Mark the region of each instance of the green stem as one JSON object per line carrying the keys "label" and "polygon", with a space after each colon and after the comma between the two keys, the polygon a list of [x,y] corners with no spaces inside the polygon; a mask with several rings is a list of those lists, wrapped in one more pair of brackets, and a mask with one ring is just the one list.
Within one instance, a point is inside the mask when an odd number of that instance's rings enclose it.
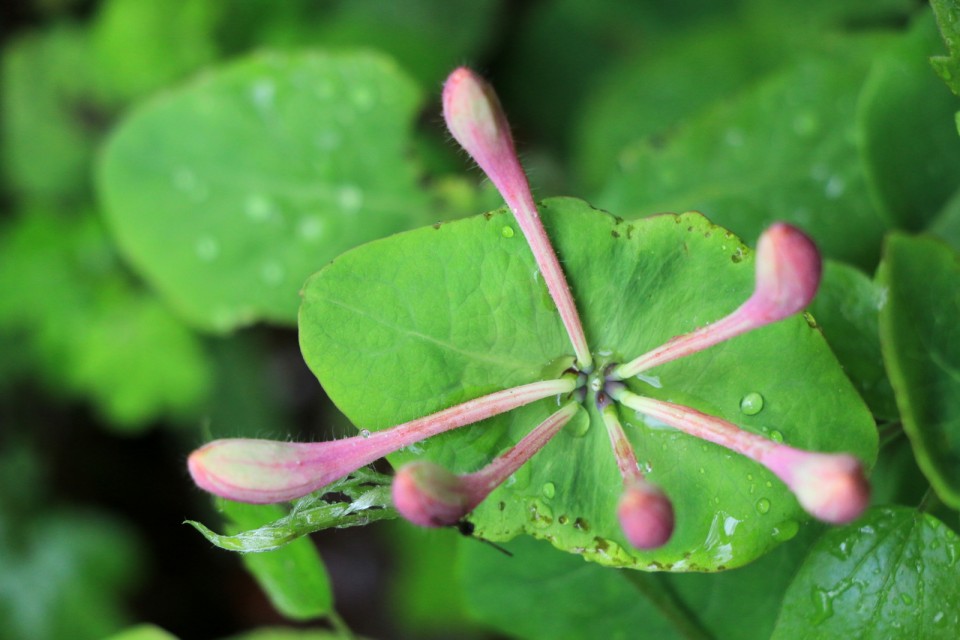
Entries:
{"label": "green stem", "polygon": [[326,617],[332,628],[339,637],[349,640],[355,640],[355,635],[349,627],[335,610],[331,610]]}
{"label": "green stem", "polygon": [[630,582],[667,620],[673,624],[682,637],[692,640],[713,640],[713,635],[703,628],[695,616],[677,596],[671,587],[663,577],[655,574],[648,574],[638,571],[624,570],[623,574]]}
{"label": "green stem", "polygon": [[920,502],[917,508],[919,513],[928,513],[935,509],[940,505],[940,501],[939,497],[934,490],[932,486],[930,486],[925,493]]}

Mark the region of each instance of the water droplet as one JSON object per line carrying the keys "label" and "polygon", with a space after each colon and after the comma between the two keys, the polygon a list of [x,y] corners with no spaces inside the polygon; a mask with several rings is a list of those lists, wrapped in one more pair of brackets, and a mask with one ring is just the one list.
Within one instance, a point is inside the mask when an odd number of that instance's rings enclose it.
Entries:
{"label": "water droplet", "polygon": [[541,491],[545,498],[551,499],[555,496],[556,488],[553,482],[548,482],[543,485]]}
{"label": "water droplet", "polygon": [[182,167],[178,167],[173,171],[172,180],[174,187],[188,196],[195,202],[201,202],[207,199],[209,194],[207,188],[190,168]]}
{"label": "water droplet", "polygon": [[645,383],[653,387],[658,389],[662,388],[662,384],[659,376],[652,376],[641,374],[637,374],[636,378]]}
{"label": "water droplet", "polygon": [[816,615],[812,621],[815,625],[821,623],[833,616],[833,604],[834,594],[828,590],[820,588],[814,588],[811,594],[816,611]]}
{"label": "water droplet", "polygon": [[759,392],[751,392],[742,397],[740,404],[740,411],[745,415],[751,416],[759,414],[762,410],[764,406],[764,398]]}
{"label": "water droplet", "polygon": [[832,199],[838,198],[844,193],[846,186],[844,179],[835,175],[829,178],[825,187],[825,194],[827,198]]}
{"label": "water droplet", "polygon": [[701,474],[705,474],[705,468],[701,467],[699,469],[699,473]]}
{"label": "water droplet", "polygon": [[772,530],[772,537],[779,542],[785,542],[794,538],[799,531],[799,522],[792,520],[787,520],[782,522]]}
{"label": "water droplet", "polygon": [[366,429],[364,429],[360,431],[360,436],[364,438],[368,438],[372,435],[371,434],[370,430]]}
{"label": "water droplet", "polygon": [[315,145],[322,151],[328,152],[338,149],[342,143],[342,136],[338,131],[332,130],[328,130],[320,133],[315,137]]}
{"label": "water droplet", "polygon": [[743,131],[733,128],[726,131],[724,136],[724,140],[727,145],[733,147],[739,147],[743,145],[744,141]]}
{"label": "water droplet", "polygon": [[248,218],[256,222],[263,222],[268,220],[276,214],[277,210],[276,204],[266,196],[261,194],[253,194],[248,197],[245,203],[245,212]]}
{"label": "water droplet", "polygon": [[769,500],[765,498],[760,498],[756,503],[755,507],[758,513],[762,514],[766,514],[770,511],[771,504]]}
{"label": "water droplet", "polygon": [[276,262],[265,262],[261,268],[260,275],[261,279],[267,284],[272,286],[276,286],[282,283],[285,275],[285,271],[282,265]]}
{"label": "water droplet", "polygon": [[352,98],[355,105],[361,110],[368,110],[373,107],[376,101],[376,97],[370,89],[366,87],[357,87],[353,92]]}
{"label": "water droplet", "polygon": [[206,262],[210,262],[216,259],[220,253],[220,247],[219,242],[214,238],[209,236],[205,236],[197,240],[195,247],[195,252],[198,258]]}
{"label": "water droplet", "polygon": [[363,192],[355,186],[351,185],[345,185],[340,188],[337,193],[337,200],[340,207],[349,213],[354,213],[361,208],[363,201]]}
{"label": "water droplet", "polygon": [[262,79],[255,82],[251,87],[250,92],[251,98],[255,106],[261,110],[266,110],[272,108],[276,92],[276,88],[273,82],[267,79]]}
{"label": "water droplet", "polygon": [[782,433],[778,430],[771,430],[769,436],[770,434],[770,439],[777,443],[784,443],[784,437]]}
{"label": "water droplet", "polygon": [[501,230],[501,235],[505,238],[512,238],[514,235],[514,231],[512,227],[508,225],[504,225]]}
{"label": "water droplet", "polygon": [[912,597],[908,594],[904,592],[903,591],[900,595],[900,598],[904,605],[911,605],[914,601]]}
{"label": "water droplet", "polygon": [[324,220],[318,216],[304,216],[299,222],[297,229],[297,233],[300,238],[306,241],[312,242],[320,239],[324,235],[326,224]]}
{"label": "water droplet", "polygon": [[797,115],[793,120],[792,126],[795,133],[801,136],[808,136],[816,132],[819,128],[819,121],[815,114],[807,112]]}

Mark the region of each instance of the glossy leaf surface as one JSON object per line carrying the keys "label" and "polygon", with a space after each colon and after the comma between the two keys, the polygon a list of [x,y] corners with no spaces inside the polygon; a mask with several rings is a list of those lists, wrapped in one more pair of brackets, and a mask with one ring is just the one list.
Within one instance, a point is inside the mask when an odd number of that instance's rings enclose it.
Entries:
{"label": "glossy leaf surface", "polygon": [[920,638],[945,640],[955,638],[960,618],[960,574],[957,564],[960,547],[956,534],[934,517],[903,507],[875,508],[856,524],[828,531],[816,544],[788,589],[773,638],[779,640],[801,637],[812,640],[848,637],[883,640]]}
{"label": "glossy leaf surface", "polygon": [[[557,376],[572,363],[572,349],[513,217],[502,210],[469,219],[414,231],[369,244],[343,255],[307,282],[300,321],[301,344],[306,360],[333,400],[359,428],[382,429],[497,390]],[[560,435],[476,509],[471,518],[480,537],[505,541],[523,531],[604,564],[657,569],[710,571],[744,564],[795,534],[804,515],[791,494],[766,470],[750,461],[622,410],[620,417],[652,482],[659,484],[673,500],[678,526],[669,544],[653,552],[637,552],[626,545],[615,516],[621,483],[603,424],[590,402]],[[753,255],[732,235],[696,214],[654,217],[629,224],[572,199],[550,199],[541,204],[541,214],[566,272],[598,367],[643,353],[673,336],[722,317],[748,298],[753,286]],[[799,316],[650,371],[649,382],[629,381],[635,392],[686,404],[796,446],[823,451],[850,451],[870,464],[875,454],[876,438],[871,418],[818,332]],[[412,447],[391,459],[396,464],[424,455],[459,473],[476,470],[555,411],[556,400],[548,399]],[[762,395],[763,407],[751,416],[740,412],[740,400],[752,391]]]}

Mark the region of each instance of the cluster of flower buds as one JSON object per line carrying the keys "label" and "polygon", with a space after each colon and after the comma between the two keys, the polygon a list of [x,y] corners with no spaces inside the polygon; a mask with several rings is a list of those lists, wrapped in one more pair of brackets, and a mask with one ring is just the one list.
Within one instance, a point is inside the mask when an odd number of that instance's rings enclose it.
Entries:
{"label": "cluster of flower buds", "polygon": [[[492,88],[467,68],[458,68],[447,79],[443,94],[444,117],[453,136],[473,158],[502,194],[530,246],[545,283],[560,313],[576,357],[574,371],[554,380],[540,381],[481,397],[393,428],[320,444],[228,439],[208,443],[189,456],[190,473],[201,488],[223,497],[253,503],[289,501],[321,488],[376,459],[442,432],[474,423],[549,397],[571,398],[514,446],[498,456],[483,469],[459,475],[431,462],[418,460],[398,470],[392,488],[394,504],[401,516],[420,526],[453,526],[548,443],[580,409],[578,401],[585,400],[588,375],[594,366],[577,310],[555,252],[545,231],[515,151],[508,124]],[[816,246],[802,232],[787,224],[774,224],[760,236],[756,254],[755,292],[730,315],[668,342],[623,364],[612,365],[588,378],[594,400],[607,429],[612,449],[624,483],[617,514],[625,537],[636,548],[651,549],[667,543],[674,529],[674,511],[668,496],[646,479],[617,415],[616,403],[696,437],[720,445],[763,464],[794,492],[801,506],[823,522],[844,523],[855,519],[866,508],[870,492],[861,463],[853,455],[806,452],[746,431],[729,422],[687,407],[632,393],[622,381],[664,364],[800,312],[811,302],[820,281],[821,261]]]}

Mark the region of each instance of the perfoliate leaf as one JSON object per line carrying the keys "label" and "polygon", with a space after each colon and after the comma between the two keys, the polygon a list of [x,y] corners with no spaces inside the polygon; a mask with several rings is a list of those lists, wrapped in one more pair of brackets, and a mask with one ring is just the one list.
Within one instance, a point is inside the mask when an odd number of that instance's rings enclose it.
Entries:
{"label": "perfoliate leaf", "polygon": [[880,313],[880,331],[884,357],[906,432],[910,438],[919,465],[943,501],[955,508],[960,508],[960,372],[960,326],[956,323],[960,314],[960,256],[937,239],[894,234],[888,238],[878,276],[879,283],[887,289],[887,301]]}
{"label": "perfoliate leaf", "polygon": [[[502,211],[410,232],[365,245],[340,257],[306,283],[300,319],[301,346],[307,362],[335,403],[359,428],[379,430],[497,390],[557,376],[573,362],[572,349],[527,246],[509,213]],[[471,517],[479,537],[504,541],[524,532],[606,565],[681,571],[710,571],[742,565],[796,534],[804,515],[793,496],[774,476],[755,463],[621,409],[620,415],[650,480],[662,488],[674,503],[677,527],[668,545],[643,553],[626,544],[615,515],[622,484],[604,427],[590,400],[564,431],[479,506]],[[597,366],[633,358],[679,334],[723,317],[751,295],[754,275],[753,255],[736,237],[695,214],[657,216],[627,223],[570,198],[543,201],[540,212],[568,277]],[[848,451],[870,464],[875,455],[876,435],[871,417],[819,333],[803,317],[795,317],[652,370],[649,378],[627,382],[637,393],[688,405],[791,445],[821,451]],[[427,441],[390,458],[396,464],[423,455],[458,473],[475,471],[556,410],[556,400],[548,399]],[[756,392],[763,400],[749,414],[741,411],[741,398]]]}
{"label": "perfoliate leaf", "polygon": [[113,133],[99,167],[99,189],[119,245],[142,274],[190,320],[206,330],[227,331],[260,320],[293,324],[302,280],[334,256],[359,243],[408,227],[427,198],[417,185],[414,165],[406,157],[408,133],[419,98],[417,87],[388,60],[372,54],[260,54],[232,64],[140,107]]}
{"label": "perfoliate leaf", "polygon": [[954,532],[932,516],[902,507],[875,508],[856,524],[829,531],[819,540],[798,572],[787,592],[773,639],[784,640],[802,637],[812,640],[854,637],[866,640],[891,640],[921,638],[949,640],[955,638],[960,616],[960,584],[957,565],[960,545]]}

